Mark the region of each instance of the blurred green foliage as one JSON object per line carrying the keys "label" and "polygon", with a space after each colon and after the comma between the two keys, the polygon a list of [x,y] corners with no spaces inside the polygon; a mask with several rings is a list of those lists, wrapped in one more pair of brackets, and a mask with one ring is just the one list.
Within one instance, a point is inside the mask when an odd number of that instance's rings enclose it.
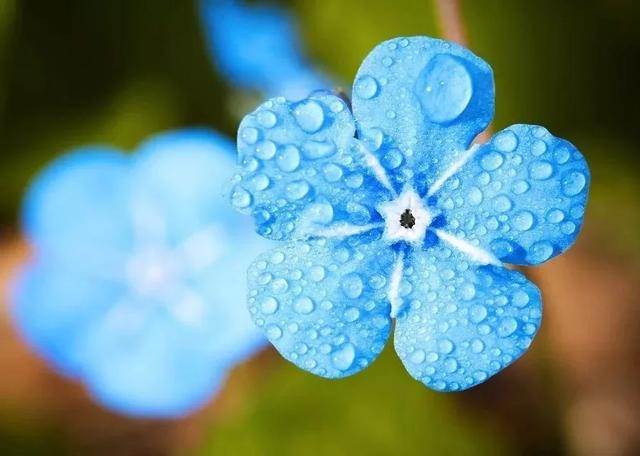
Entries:
{"label": "blurred green foliage", "polygon": [[450,401],[451,396],[430,391],[410,377],[403,368],[389,343],[387,349],[365,372],[350,378],[332,381],[310,375],[283,361],[277,360],[278,367],[264,376],[249,397],[244,398],[246,408],[237,410],[213,428],[199,455],[206,456],[231,454],[296,456],[317,454],[330,455],[401,455],[422,454],[445,455],[493,455],[508,454],[509,442],[478,415],[471,417]]}

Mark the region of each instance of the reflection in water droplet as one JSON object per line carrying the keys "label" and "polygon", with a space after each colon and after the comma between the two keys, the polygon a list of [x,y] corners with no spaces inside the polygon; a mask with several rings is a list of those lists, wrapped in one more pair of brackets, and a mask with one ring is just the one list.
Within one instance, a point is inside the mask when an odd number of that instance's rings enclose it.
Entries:
{"label": "reflection in water droplet", "polygon": [[298,104],[293,111],[296,121],[302,130],[308,133],[314,133],[320,130],[323,126],[325,117],[323,108],[319,103],[314,100],[307,100]]}
{"label": "reflection in water droplet", "polygon": [[452,122],[462,114],[469,104],[473,94],[473,86],[472,79],[463,62],[455,57],[444,54],[439,54],[432,58],[419,76],[415,91],[427,117],[433,122],[444,123]]}

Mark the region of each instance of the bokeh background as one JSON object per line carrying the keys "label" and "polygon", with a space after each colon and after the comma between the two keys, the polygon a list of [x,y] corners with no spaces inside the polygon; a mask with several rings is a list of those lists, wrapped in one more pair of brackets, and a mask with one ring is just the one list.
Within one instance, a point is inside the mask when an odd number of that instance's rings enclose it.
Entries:
{"label": "bokeh background", "polygon": [[352,378],[334,382],[307,375],[268,350],[235,370],[220,396],[194,415],[175,421],[138,420],[114,415],[94,404],[81,386],[59,377],[25,347],[8,320],[7,286],[16,267],[30,255],[21,237],[18,218],[21,196],[30,178],[52,158],[83,143],[106,143],[130,149],[152,133],[182,126],[207,126],[234,136],[239,117],[259,100],[257,95],[240,91],[219,75],[208,54],[197,2],[162,0],[69,0],[53,2],[38,0],[0,0],[0,361],[0,455],[27,454],[137,455],[316,454],[547,454],[640,455],[640,175],[640,3],[629,0],[534,1],[460,0],[461,29],[448,22],[446,0],[290,1],[278,3],[296,18],[306,54],[327,74],[349,86],[361,60],[381,40],[402,35],[430,35],[465,39],[469,47],[492,65],[496,76],[496,130],[518,122],[540,124],[579,147],[590,162],[593,181],[585,225],[578,243],[567,254],[526,273],[541,286],[545,301],[544,325],[531,350],[519,362],[485,384],[464,393],[440,394],[428,390],[407,375],[390,347],[372,367]]}

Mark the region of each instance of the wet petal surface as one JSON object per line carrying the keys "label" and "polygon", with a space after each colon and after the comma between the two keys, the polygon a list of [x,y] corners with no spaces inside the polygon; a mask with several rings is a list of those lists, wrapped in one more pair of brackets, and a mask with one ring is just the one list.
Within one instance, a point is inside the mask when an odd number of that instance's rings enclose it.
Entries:
{"label": "wet petal surface", "polygon": [[541,322],[541,298],[539,290],[519,272],[495,266],[483,266],[469,262],[464,256],[439,244],[428,251],[414,250],[408,258],[400,288],[404,307],[396,322],[395,347],[404,365],[411,375],[429,387],[441,391],[463,390],[483,382],[519,358],[529,346]]}
{"label": "wet petal surface", "polygon": [[459,45],[428,37],[394,38],[380,44],[369,54],[360,67],[353,86],[353,111],[357,122],[359,135],[388,171],[394,184],[400,189],[406,183],[415,185],[420,194],[424,185],[429,185],[468,148],[473,138],[489,124],[494,114],[494,91],[492,70],[487,63]]}
{"label": "wet petal surface", "polygon": [[588,166],[582,154],[569,142],[553,136],[543,127],[528,125],[515,125],[494,135],[490,142],[481,146],[469,161],[443,185],[442,189],[434,195],[435,203],[447,218],[444,230],[482,247],[504,262],[525,265],[540,264],[567,250],[575,241],[582,226],[590,179]]}
{"label": "wet petal surface", "polygon": [[268,101],[243,119],[239,130],[238,145],[240,167],[230,190],[231,202],[236,209],[254,216],[258,233],[268,238],[279,240],[302,238],[335,224],[347,223],[355,225],[365,225],[382,221],[375,208],[376,203],[389,197],[389,192],[378,179],[367,161],[368,153],[354,137],[355,128],[353,119],[346,105],[340,98],[330,95],[316,95],[297,103],[290,103],[281,98]]}
{"label": "wet petal surface", "polygon": [[322,377],[337,378],[354,374],[368,366],[382,351],[390,330],[390,306],[386,298],[389,277],[393,266],[394,252],[379,241],[380,232],[348,238],[340,241],[322,239],[290,242],[259,257],[249,269],[249,310],[255,322],[284,357],[299,367]]}

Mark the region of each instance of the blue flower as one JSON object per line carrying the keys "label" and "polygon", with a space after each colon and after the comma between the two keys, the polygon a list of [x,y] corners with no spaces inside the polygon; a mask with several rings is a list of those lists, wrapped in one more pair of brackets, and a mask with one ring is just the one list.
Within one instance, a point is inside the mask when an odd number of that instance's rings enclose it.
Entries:
{"label": "blue flower", "polygon": [[201,14],[211,54],[222,74],[235,84],[246,89],[253,89],[271,96],[284,95],[292,99],[301,99],[316,90],[326,88],[328,83],[305,59],[299,45],[299,40],[291,17],[279,8],[262,6],[245,6],[235,0],[201,0]]}
{"label": "blue flower", "polygon": [[184,130],[157,135],[144,143],[133,157],[105,147],[85,147],[58,160],[39,175],[27,193],[23,214],[25,231],[34,248],[35,258],[22,272],[14,288],[14,320],[27,341],[62,373],[83,381],[98,401],[117,411],[133,415],[167,417],[181,415],[202,404],[219,389],[228,370],[263,346],[266,341],[251,321],[243,303],[246,285],[239,280],[252,258],[264,249],[266,242],[254,234],[247,219],[231,210],[222,195],[222,181],[234,167],[230,141],[204,130]]}
{"label": "blue flower", "polygon": [[278,97],[263,104],[240,123],[238,146],[240,164],[229,191],[233,206],[255,218],[259,234],[284,243],[258,258],[249,269],[249,308],[254,321],[284,357],[304,369],[329,379],[353,375],[368,366],[382,352],[395,318],[395,348],[409,374],[429,387],[441,391],[463,390],[483,382],[519,358],[532,342],[541,322],[541,292],[523,274],[503,264],[538,265],[554,257],[573,245],[582,225],[590,177],[586,162],[576,147],[535,125],[514,125],[494,135],[486,144],[472,145],[473,139],[489,125],[494,113],[494,83],[490,65],[455,43],[424,37],[392,39],[377,46],[359,68],[353,89],[352,109],[332,94],[316,94],[295,104]]}

